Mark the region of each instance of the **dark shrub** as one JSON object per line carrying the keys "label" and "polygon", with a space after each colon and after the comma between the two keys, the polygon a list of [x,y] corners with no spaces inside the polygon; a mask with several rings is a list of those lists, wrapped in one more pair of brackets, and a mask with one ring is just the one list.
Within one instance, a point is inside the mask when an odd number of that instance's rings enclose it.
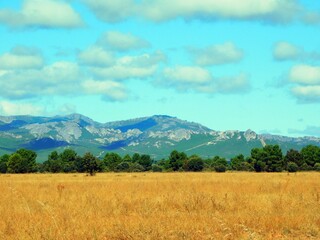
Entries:
{"label": "dark shrub", "polygon": [[196,156],[192,156],[187,162],[186,170],[189,171],[199,172],[203,170],[204,166],[204,162],[200,157]]}
{"label": "dark shrub", "polygon": [[298,169],[298,165],[294,162],[288,162],[287,168],[288,170],[288,172],[297,172],[299,168]]}
{"label": "dark shrub", "polygon": [[225,172],[226,170],[226,166],[221,164],[222,165],[218,164],[220,165],[216,165],[214,168],[216,172]]}
{"label": "dark shrub", "polygon": [[130,167],[129,163],[127,162],[122,162],[116,166],[115,169],[116,172],[128,172]]}
{"label": "dark shrub", "polygon": [[314,170],[316,171],[320,171],[320,163],[316,163],[314,166]]}
{"label": "dark shrub", "polygon": [[152,166],[152,171],[155,172],[162,172],[163,170],[161,166],[154,164]]}

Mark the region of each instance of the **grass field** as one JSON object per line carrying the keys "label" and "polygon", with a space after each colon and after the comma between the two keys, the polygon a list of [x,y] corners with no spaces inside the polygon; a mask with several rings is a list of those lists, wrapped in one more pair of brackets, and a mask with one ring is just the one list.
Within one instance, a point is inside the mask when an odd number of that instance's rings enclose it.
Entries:
{"label": "grass field", "polygon": [[107,173],[89,177],[82,174],[41,174],[19,175],[0,175],[0,239],[6,239],[320,239],[320,173],[299,173],[295,174],[279,173],[229,173],[212,173]]}

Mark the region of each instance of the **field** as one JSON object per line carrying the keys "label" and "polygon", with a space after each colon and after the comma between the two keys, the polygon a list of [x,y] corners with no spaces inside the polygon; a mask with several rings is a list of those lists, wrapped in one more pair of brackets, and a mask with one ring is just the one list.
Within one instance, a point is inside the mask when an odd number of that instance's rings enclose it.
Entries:
{"label": "field", "polygon": [[105,173],[90,177],[83,174],[41,174],[19,175],[0,175],[0,239],[320,239],[320,173],[299,173],[295,174],[279,173],[228,173]]}

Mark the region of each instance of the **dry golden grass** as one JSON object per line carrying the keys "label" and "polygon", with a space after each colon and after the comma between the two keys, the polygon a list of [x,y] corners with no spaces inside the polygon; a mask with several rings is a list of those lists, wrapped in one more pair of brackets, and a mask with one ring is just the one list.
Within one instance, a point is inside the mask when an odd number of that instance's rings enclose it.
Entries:
{"label": "dry golden grass", "polygon": [[320,239],[320,173],[300,173],[294,174],[278,173],[169,173],[108,173],[89,178],[83,174],[58,174],[0,175],[0,239],[6,239]]}

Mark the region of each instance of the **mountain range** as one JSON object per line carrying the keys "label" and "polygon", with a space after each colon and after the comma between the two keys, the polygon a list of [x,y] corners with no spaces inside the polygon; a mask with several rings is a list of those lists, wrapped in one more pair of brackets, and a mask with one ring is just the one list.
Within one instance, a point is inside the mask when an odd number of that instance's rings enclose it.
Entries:
{"label": "mountain range", "polygon": [[218,155],[224,157],[229,158],[241,153],[248,156],[252,148],[257,147],[262,147],[268,144],[279,144],[284,153],[291,148],[299,150],[303,147],[309,144],[320,146],[320,138],[312,137],[300,137],[296,138],[290,137],[266,134],[258,134],[251,130],[243,131],[216,131],[208,128],[197,123],[181,120],[175,117],[163,115],[158,115],[122,121],[104,123],[100,123],[80,114],[70,114],[72,115],[49,117],[25,116],[0,116],[0,155],[13,152],[20,148],[25,148],[33,150],[38,153],[38,161],[42,161],[46,160],[49,153],[54,150],[60,152],[67,148],[73,148],[79,155],[89,151],[93,153],[97,156],[103,156],[108,152],[116,152],[122,155],[128,154],[139,153],[149,154],[155,159],[166,158],[172,150],[184,151],[187,155],[197,154],[205,158]]}

